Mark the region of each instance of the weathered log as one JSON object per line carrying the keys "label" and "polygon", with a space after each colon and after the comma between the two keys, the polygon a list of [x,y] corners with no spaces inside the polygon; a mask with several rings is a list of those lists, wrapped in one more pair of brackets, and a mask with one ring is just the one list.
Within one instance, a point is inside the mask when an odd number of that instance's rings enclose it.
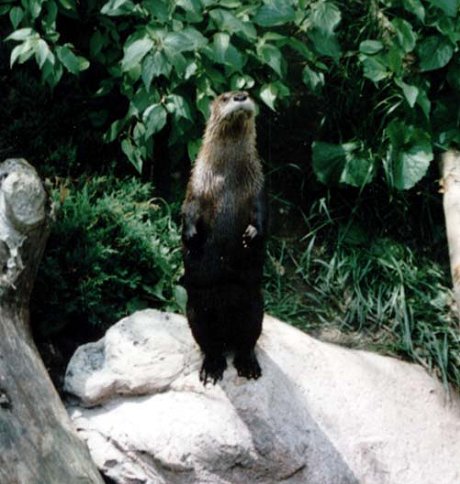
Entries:
{"label": "weathered log", "polygon": [[29,300],[36,273],[45,245],[52,216],[48,197],[34,168],[23,159],[11,159],[0,164],[0,484],[44,484],[99,483],[103,482],[84,444],[76,434],[60,399],[49,377],[33,341],[29,325]]}
{"label": "weathered log", "polygon": [[459,316],[460,318],[460,152],[452,149],[443,154],[441,161],[441,172],[442,176],[441,183],[443,195],[443,203],[449,251],[451,272],[453,284],[453,290]]}

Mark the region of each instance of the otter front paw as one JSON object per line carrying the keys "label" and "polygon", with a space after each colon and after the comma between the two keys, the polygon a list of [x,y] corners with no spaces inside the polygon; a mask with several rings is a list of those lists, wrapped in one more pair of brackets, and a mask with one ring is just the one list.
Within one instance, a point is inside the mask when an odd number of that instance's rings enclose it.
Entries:
{"label": "otter front paw", "polygon": [[237,371],[238,376],[247,378],[248,379],[258,379],[262,374],[260,366],[255,355],[254,351],[251,351],[247,353],[242,353],[236,354],[235,358],[233,363]]}
{"label": "otter front paw", "polygon": [[257,228],[250,224],[248,226],[243,234],[242,240],[243,246],[244,248],[248,248],[252,240],[257,236],[258,233]]}
{"label": "otter front paw", "polygon": [[213,356],[205,355],[205,356],[200,372],[200,380],[205,386],[209,380],[211,382],[215,385],[217,381],[222,380],[224,372],[227,366],[226,360],[223,355]]}
{"label": "otter front paw", "polygon": [[196,237],[197,233],[197,230],[195,225],[189,225],[183,229],[183,236],[184,240],[189,241],[195,237]]}

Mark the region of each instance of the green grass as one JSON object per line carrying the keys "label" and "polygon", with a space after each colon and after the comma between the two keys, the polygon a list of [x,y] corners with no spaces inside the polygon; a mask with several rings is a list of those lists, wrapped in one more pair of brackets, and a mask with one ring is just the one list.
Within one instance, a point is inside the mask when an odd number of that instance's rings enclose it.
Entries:
{"label": "green grass", "polygon": [[460,387],[460,335],[454,311],[448,269],[405,244],[383,236],[368,237],[358,226],[349,223],[344,227],[328,213],[317,216],[322,207],[316,206],[316,212],[304,220],[309,233],[303,237],[287,239],[272,239],[268,247],[265,294],[267,311],[283,320],[321,337],[322,332],[338,329],[343,336],[342,341],[350,345],[375,350],[417,362],[435,373],[445,383]]}

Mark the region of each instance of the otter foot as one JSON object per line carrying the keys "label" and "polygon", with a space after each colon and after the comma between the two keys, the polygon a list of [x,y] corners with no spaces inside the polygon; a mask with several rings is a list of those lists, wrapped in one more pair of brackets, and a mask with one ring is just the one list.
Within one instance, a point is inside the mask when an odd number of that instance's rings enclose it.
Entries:
{"label": "otter foot", "polygon": [[226,359],[223,355],[215,356],[211,356],[205,355],[203,363],[200,372],[200,380],[205,386],[209,380],[211,382],[215,385],[217,381],[222,380],[224,372],[227,366]]}
{"label": "otter foot", "polygon": [[248,379],[258,379],[262,374],[260,366],[255,355],[254,351],[247,353],[240,353],[235,356],[233,363],[237,370],[238,376],[244,377]]}
{"label": "otter foot", "polygon": [[258,234],[258,230],[252,225],[248,225],[248,226],[243,234],[242,241],[244,249],[249,247],[251,243],[257,235]]}

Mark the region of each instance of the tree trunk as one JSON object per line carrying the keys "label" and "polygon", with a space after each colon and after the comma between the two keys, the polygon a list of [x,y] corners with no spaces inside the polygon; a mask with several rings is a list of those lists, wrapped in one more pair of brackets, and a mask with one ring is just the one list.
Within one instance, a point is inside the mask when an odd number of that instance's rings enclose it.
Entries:
{"label": "tree trunk", "polygon": [[49,231],[51,209],[47,195],[34,168],[24,160],[12,159],[0,164],[0,484],[50,484],[103,483],[84,443],[77,437],[61,401],[53,386],[32,339],[29,323],[28,305],[33,283]]}
{"label": "tree trunk", "polygon": [[442,177],[441,184],[444,195],[443,202],[449,251],[451,272],[453,283],[453,289],[459,317],[460,317],[460,152],[455,150],[449,150],[442,156],[441,163],[441,169]]}

